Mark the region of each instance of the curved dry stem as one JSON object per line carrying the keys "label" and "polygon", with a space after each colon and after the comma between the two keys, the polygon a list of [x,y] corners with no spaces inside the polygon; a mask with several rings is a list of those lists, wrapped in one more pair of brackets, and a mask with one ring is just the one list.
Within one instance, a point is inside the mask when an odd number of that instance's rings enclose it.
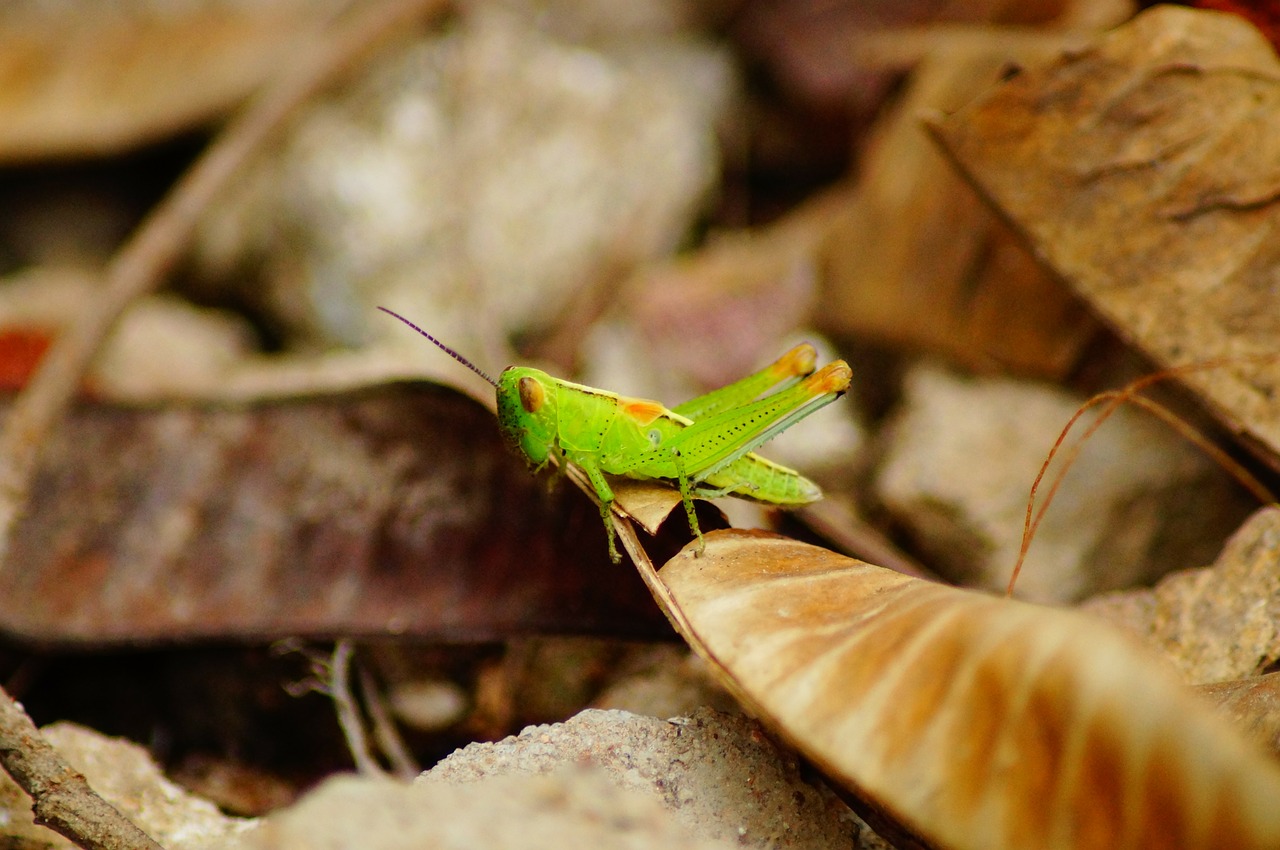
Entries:
{"label": "curved dry stem", "polygon": [[1181,418],[1173,411],[1158,402],[1141,395],[1136,395],[1128,400],[1165,422],[1181,436],[1197,447],[1263,504],[1275,504],[1278,498],[1259,479],[1202,433]]}
{"label": "curved dry stem", "polygon": [[[1059,488],[1087,441],[1124,403],[1130,402],[1156,416],[1201,450],[1264,504],[1276,503],[1276,497],[1254,476],[1197,430],[1168,408],[1140,394],[1143,389],[1156,383],[1200,371],[1205,371],[1257,360],[1274,360],[1273,354],[1256,357],[1223,359],[1179,366],[1137,379],[1121,389],[1102,392],[1088,399],[1067,422],[1048,453],[1029,491],[1019,554],[1006,589],[1006,595],[1011,596],[1033,539]],[[1060,469],[1055,473],[1048,491],[1037,507],[1040,485],[1074,425],[1088,410],[1107,401],[1107,406],[1072,445]]]}

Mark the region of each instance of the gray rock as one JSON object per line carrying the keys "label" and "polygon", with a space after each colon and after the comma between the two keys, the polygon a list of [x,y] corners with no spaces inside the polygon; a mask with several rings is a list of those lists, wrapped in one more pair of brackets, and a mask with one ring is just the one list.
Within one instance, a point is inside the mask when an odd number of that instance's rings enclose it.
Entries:
{"label": "gray rock", "polygon": [[599,768],[565,767],[547,775],[488,776],[464,785],[421,783],[408,786],[385,780],[346,776],[331,778],[292,808],[273,814],[242,846],[242,850],[437,850],[560,850],[577,847],[622,850],[663,847],[678,850],[728,850],[732,844],[698,838],[671,818],[656,801],[638,792],[621,789]]}
{"label": "gray rock", "polygon": [[419,784],[469,784],[495,777],[541,775],[576,765],[593,765],[625,791],[641,794],[661,804],[680,824],[702,838],[748,848],[841,848],[874,846],[859,841],[865,827],[827,790],[804,781],[793,756],[778,749],[754,721],[701,708],[688,717],[665,721],[618,711],[587,710],[563,723],[527,728],[517,736],[486,744],[473,744],[458,751],[419,778]]}

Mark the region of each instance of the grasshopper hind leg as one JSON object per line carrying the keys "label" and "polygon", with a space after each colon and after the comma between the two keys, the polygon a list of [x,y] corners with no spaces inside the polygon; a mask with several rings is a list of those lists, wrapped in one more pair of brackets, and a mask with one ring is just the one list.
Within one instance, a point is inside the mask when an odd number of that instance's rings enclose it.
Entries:
{"label": "grasshopper hind leg", "polygon": [[749,482],[745,483],[737,483],[719,488],[709,488],[701,483],[697,484],[696,494],[699,498],[708,499],[716,499],[730,495],[751,497],[761,488],[756,484]]}

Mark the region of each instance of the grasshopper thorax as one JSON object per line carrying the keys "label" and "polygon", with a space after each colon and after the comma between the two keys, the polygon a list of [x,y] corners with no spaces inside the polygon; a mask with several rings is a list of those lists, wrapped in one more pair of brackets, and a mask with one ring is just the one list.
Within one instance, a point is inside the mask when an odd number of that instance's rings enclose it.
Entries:
{"label": "grasshopper thorax", "polygon": [[509,444],[537,467],[545,463],[555,440],[557,417],[557,405],[556,380],[541,370],[528,367],[512,366],[503,371],[497,382],[497,411],[500,430]]}

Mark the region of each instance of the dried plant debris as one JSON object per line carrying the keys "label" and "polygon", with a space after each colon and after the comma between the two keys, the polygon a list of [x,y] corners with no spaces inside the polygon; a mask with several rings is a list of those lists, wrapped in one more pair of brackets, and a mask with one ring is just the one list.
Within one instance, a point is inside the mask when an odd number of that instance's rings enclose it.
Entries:
{"label": "dried plant debris", "polygon": [[1027,70],[933,127],[938,139],[978,188],[1030,241],[1035,252],[1124,337],[1166,366],[1226,359],[1227,366],[1189,373],[1185,379],[1229,425],[1259,445],[1265,458],[1280,466],[1280,364],[1280,310],[1273,273],[1280,256],[1280,204],[1280,65],[1270,44],[1241,17],[1158,5],[1085,49],[1067,53],[1050,65]]}
{"label": "dried plant debris", "polygon": [[[954,361],[982,369],[1003,368],[1026,374],[1061,376],[1071,367],[1097,328],[1073,294],[1044,270],[953,170],[922,128],[920,115],[965,104],[996,79],[1009,64],[1032,61],[1062,49],[1066,37],[1043,32],[939,32],[930,40],[931,50],[913,70],[901,102],[872,129],[855,193],[845,192],[843,205],[835,212],[820,253],[824,290],[823,328],[836,332],[939,353]],[[866,40],[867,49],[891,50],[893,31]],[[911,44],[911,34],[899,33],[898,40]]]}
{"label": "dried plant debris", "polygon": [[[168,293],[139,298],[121,318],[83,383],[93,395],[117,400],[154,401],[165,398],[195,398],[216,395],[231,368],[243,363],[253,349],[253,335],[246,322],[226,312],[198,308]],[[63,269],[35,268],[0,280],[0,331],[41,334],[51,339],[67,327],[75,315],[96,293],[99,285],[90,275]]]}
{"label": "dried plant debris", "polygon": [[573,43],[598,44],[628,40],[633,43],[648,38],[684,37],[716,26],[734,14],[741,0],[702,0],[692,3],[682,0],[546,0],[531,3],[526,0],[463,0],[463,5],[472,4],[499,8],[519,19],[523,25],[541,30]]}
{"label": "dried plant debris", "polygon": [[837,781],[925,843],[950,850],[1016,848],[1274,847],[1280,845],[1280,767],[1264,757],[1148,654],[1117,633],[1085,615],[919,581],[791,540],[757,532],[726,531],[709,534],[702,558],[687,548],[659,572],[678,629],[746,706]]}
{"label": "dried plant debris", "polygon": [[[995,590],[1005,589],[1020,549],[1029,488],[1064,425],[1084,399],[1052,386],[1004,378],[964,379],[931,365],[920,365],[906,375],[904,403],[887,430],[887,447],[875,484],[878,497],[943,573],[958,581]],[[1210,559],[1254,505],[1226,474],[1159,421],[1136,409],[1122,408],[1083,446],[1038,527],[1016,588],[1019,596],[1040,601],[1073,601],[1105,588],[1119,588],[1152,581],[1171,570]],[[1048,481],[1061,470],[1062,454],[1048,472]]]}
{"label": "dried plant debris", "polygon": [[[610,353],[619,336],[625,349],[629,334],[649,352],[662,352],[661,369],[689,377],[705,387],[722,386],[755,370],[787,347],[779,342],[807,324],[816,307],[815,248],[821,239],[832,203],[818,203],[798,209],[768,227],[712,235],[699,250],[664,261],[647,264],[614,295],[616,322],[597,322],[584,344],[589,349],[588,368],[599,359],[633,357],[635,352]],[[670,388],[654,389],[657,397],[675,399]]]}
{"label": "dried plant debris", "polygon": [[1255,677],[1280,662],[1280,508],[1268,507],[1257,512],[1230,540],[1213,566],[1182,571],[1164,578],[1153,588],[1106,595],[1087,601],[1082,608],[1139,635],[1148,644],[1165,655],[1192,685]]}

